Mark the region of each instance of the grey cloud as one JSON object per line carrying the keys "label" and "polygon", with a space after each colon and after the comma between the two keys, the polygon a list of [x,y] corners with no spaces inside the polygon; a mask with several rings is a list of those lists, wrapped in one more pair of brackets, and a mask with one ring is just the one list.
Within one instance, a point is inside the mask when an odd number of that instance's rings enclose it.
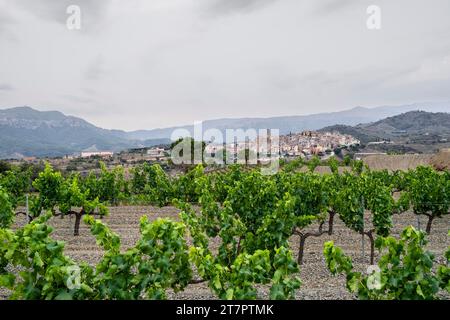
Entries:
{"label": "grey cloud", "polygon": [[324,71],[316,71],[308,73],[304,75],[300,75],[296,73],[290,72],[286,70],[279,70],[276,73],[272,72],[269,77],[269,85],[272,85],[276,88],[283,91],[297,90],[306,88],[317,87],[325,87],[334,86],[341,82],[343,78],[344,79],[349,78],[354,78],[356,75],[348,74],[335,74]]}
{"label": "grey cloud", "polygon": [[12,85],[4,83],[3,83],[1,84],[0,85],[0,91],[11,91],[15,89]]}
{"label": "grey cloud", "polygon": [[316,8],[316,13],[319,14],[328,14],[332,13],[337,12],[346,8],[348,8],[356,4],[363,5],[369,5],[370,3],[366,0],[326,0],[322,1],[317,1],[318,5]]}
{"label": "grey cloud", "polygon": [[236,12],[250,12],[259,9],[278,0],[207,0],[207,9],[209,13],[214,14],[228,14]]}
{"label": "grey cloud", "polygon": [[[339,79],[342,79],[343,75],[331,74],[328,73],[324,71],[315,71],[317,72],[312,72],[307,74],[303,77],[301,79],[301,83],[304,84],[309,84],[314,83],[320,85],[331,85],[336,83],[339,82]],[[349,76],[348,74],[345,76]]]}
{"label": "grey cloud", "polygon": [[93,99],[79,96],[71,95],[61,95],[61,97],[70,102],[77,103],[85,104],[90,103],[97,102]]}
{"label": "grey cloud", "polygon": [[106,72],[104,66],[104,59],[100,56],[99,56],[91,62],[86,71],[84,75],[85,79],[90,80],[97,80],[101,78],[105,73]]}
{"label": "grey cloud", "polygon": [[[0,86],[0,105],[44,105],[91,120],[104,127],[130,129],[183,125],[195,120],[231,117],[284,115],[335,111],[356,105],[371,106],[441,99],[450,100],[450,56],[449,20],[450,0],[434,0],[432,6],[421,0],[333,0],[134,0],[130,1],[108,0],[0,0]],[[78,32],[62,32],[62,26],[67,16],[65,7],[70,4],[79,4],[82,9],[82,30],[89,21],[96,22],[95,31],[87,24],[88,36],[80,36]],[[377,3],[383,10],[383,30],[369,32],[366,27],[366,7]],[[16,42],[10,41],[11,35],[18,37]]]}
{"label": "grey cloud", "polygon": [[69,14],[66,13],[67,8],[71,5],[78,5],[81,9],[82,23],[87,24],[95,24],[106,12],[111,1],[112,0],[101,0],[101,1],[85,0],[10,0],[6,1],[30,12],[43,19],[48,19],[60,23],[65,23]]}
{"label": "grey cloud", "polygon": [[14,23],[14,19],[11,16],[7,11],[0,11],[0,30],[4,27],[11,24],[12,23]]}
{"label": "grey cloud", "polygon": [[0,35],[6,33],[10,33],[12,28],[10,27],[16,23],[16,22],[12,16],[6,11],[2,11],[4,10],[2,8],[0,11]]}
{"label": "grey cloud", "polygon": [[91,96],[96,95],[96,91],[94,89],[90,88],[83,88],[82,91],[87,95]]}

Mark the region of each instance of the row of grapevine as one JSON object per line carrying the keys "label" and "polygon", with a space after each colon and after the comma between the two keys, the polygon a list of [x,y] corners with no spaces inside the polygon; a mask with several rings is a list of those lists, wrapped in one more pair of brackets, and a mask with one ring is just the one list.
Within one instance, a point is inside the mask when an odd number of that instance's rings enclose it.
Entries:
{"label": "row of grapevine", "polygon": [[[21,189],[16,193],[11,190],[11,186],[21,185],[20,182],[26,180],[19,175],[6,175],[2,176],[2,184],[0,184],[0,193],[7,199],[11,206],[11,210],[1,216],[0,224],[6,227],[11,225],[13,216],[19,213],[23,213],[28,215],[30,221],[36,219],[44,212],[50,211],[55,216],[75,215],[74,235],[78,235],[80,223],[82,216],[96,212],[100,215],[106,215],[108,212],[106,205],[99,200],[99,196],[92,192],[93,188],[88,184],[90,180],[87,179],[82,183],[79,176],[75,175],[65,178],[60,173],[53,170],[50,165],[46,165],[45,168],[30,185]],[[19,202],[18,199],[24,198],[25,193],[29,192],[32,187],[35,192],[29,196],[29,212],[14,212]]]}
{"label": "row of grapevine", "polygon": [[[436,265],[435,255],[423,248],[428,244],[424,233],[411,226],[405,229],[398,240],[392,237],[379,237],[376,241],[376,246],[383,254],[376,267],[368,274],[354,271],[352,259],[344,254],[341,248],[335,246],[333,242],[327,242],[324,246],[324,254],[328,268],[333,275],[341,273],[346,274],[346,288],[360,299],[383,300],[424,300],[439,299],[439,289],[445,290],[450,294],[450,246],[444,255],[446,260],[445,264]],[[433,266],[437,271],[433,273]]]}
{"label": "row of grapevine", "polygon": [[[449,213],[450,201],[450,175],[423,166],[405,173],[373,172],[364,167],[362,162],[354,162],[352,172],[339,173],[336,162],[330,161],[331,174],[314,174],[315,163],[311,164],[308,172],[299,172],[291,167],[271,176],[263,175],[260,170],[232,166],[227,170],[206,174],[201,164],[183,175],[171,178],[157,165],[144,165],[134,168],[131,179],[127,179],[121,166],[109,171],[103,165],[100,174],[91,173],[86,178],[75,174],[65,177],[47,165],[34,181],[21,184],[14,180],[26,181],[26,177],[6,173],[0,177],[0,286],[9,288],[14,292],[12,297],[23,298],[125,299],[164,298],[168,289],[183,290],[189,283],[206,282],[214,293],[222,299],[257,299],[256,284],[270,285],[270,297],[276,299],[294,298],[301,281],[297,276],[308,236],[333,235],[333,222],[339,217],[349,229],[369,238],[371,245],[371,264],[373,264],[375,247],[381,250],[387,246],[377,244],[389,235],[392,224],[392,216],[412,208],[416,214],[429,217],[429,233],[433,219]],[[181,222],[160,219],[152,223],[141,219],[141,238],[134,247],[125,251],[121,250],[120,239],[100,221],[91,217],[95,213],[102,215],[108,214],[107,206],[126,202],[136,198],[161,206],[172,204],[180,209]],[[74,235],[78,234],[82,216],[106,254],[96,267],[76,263],[63,254],[63,244],[50,238],[51,229],[46,223],[52,216],[75,214]],[[325,255],[332,272],[345,272],[349,280],[353,274],[351,262],[337,249],[328,243]],[[9,229],[14,219],[15,210],[25,193],[34,192],[29,198],[31,223],[15,231]],[[448,288],[448,270],[442,265],[437,276],[438,287]],[[358,291],[354,282],[363,283],[368,279],[356,275],[350,288],[362,298],[372,298],[376,296]],[[64,282],[71,277],[70,270],[79,271],[79,284],[70,290]],[[289,247],[291,236],[298,236],[300,243],[297,262]],[[218,250],[211,250],[212,238],[220,239]],[[25,270],[19,274],[9,271],[10,265]],[[371,220],[369,229],[364,222],[369,211]],[[317,232],[307,231],[317,224]],[[387,260],[395,260],[397,256],[391,255]],[[424,240],[416,244],[422,249]],[[425,237],[419,231],[416,237]],[[192,239],[192,245],[188,245],[187,239]],[[384,240],[393,245],[394,240]],[[340,263],[344,266],[334,270]],[[402,264],[399,269],[408,267]]]}
{"label": "row of grapevine", "polygon": [[[337,160],[332,159],[328,161],[332,174],[319,175],[312,173],[319,163],[308,162],[310,172],[296,172],[286,164],[285,169],[272,176],[261,176],[260,180],[266,182],[274,181],[277,199],[282,199],[287,191],[297,199],[296,215],[320,215],[318,213],[342,211],[341,216],[348,226],[356,231],[361,232],[361,212],[363,207],[377,215],[377,234],[386,234],[390,222],[385,221],[380,211],[399,213],[411,207],[417,215],[425,215],[428,219],[426,230],[430,232],[433,220],[449,213],[449,172],[440,173],[429,167],[419,167],[415,170],[395,172],[363,170],[363,162],[353,161],[353,172],[339,173]],[[130,204],[135,200],[145,203],[163,206],[172,204],[175,198],[184,202],[197,203],[204,190],[198,187],[197,180],[207,177],[215,201],[222,205],[228,195],[228,189],[249,176],[254,176],[258,169],[246,170],[239,166],[235,165],[222,172],[206,174],[203,167],[199,165],[186,173],[173,177],[168,176],[158,164],[150,165],[145,163],[132,169],[130,178],[126,179],[123,167],[117,167],[109,171],[102,163],[100,173],[91,172],[88,176],[82,177],[78,174],[73,174],[68,177],[64,177],[47,165],[35,180],[31,180],[31,171],[10,170],[0,175],[0,186],[10,195],[10,201],[14,208],[24,203],[25,194],[37,193],[40,200],[36,205],[36,198],[32,199],[34,211],[31,215],[39,216],[39,209],[54,209],[60,190],[76,181],[81,193],[88,195],[89,200],[97,199],[101,203],[107,205]],[[259,196],[263,191],[247,186],[240,186],[248,192]],[[401,194],[400,199],[393,200],[395,192]],[[386,208],[380,208],[382,202],[387,203]],[[355,204],[347,207],[347,202]]]}
{"label": "row of grapevine", "polygon": [[[8,172],[0,177],[0,186],[9,193],[14,209],[32,187],[37,193],[30,198],[30,220],[40,215],[41,211],[59,209],[61,215],[72,214],[76,215],[76,235],[81,216],[96,211],[101,214],[106,213],[106,205],[131,202],[135,199],[140,199],[144,202],[161,206],[173,204],[175,200],[190,203],[198,203],[205,192],[211,193],[210,198],[222,206],[226,200],[230,202],[231,210],[253,229],[257,229],[264,216],[273,212],[277,202],[289,196],[294,200],[293,213],[297,221],[293,223],[293,233],[300,237],[299,263],[302,263],[303,250],[306,239],[311,236],[319,236],[325,233],[332,234],[333,222],[336,215],[351,229],[368,237],[371,243],[371,259],[373,263],[374,235],[388,235],[391,227],[392,214],[403,212],[411,207],[417,215],[425,215],[428,219],[426,231],[430,233],[433,220],[448,213],[450,205],[449,172],[443,174],[427,167],[421,167],[405,173],[398,172],[391,174],[386,171],[378,171],[363,170],[362,162],[354,162],[353,172],[338,173],[336,161],[329,161],[332,174],[319,175],[312,173],[314,167],[308,172],[295,172],[284,170],[272,176],[263,176],[256,170],[243,170],[238,166],[232,166],[228,171],[217,173],[205,174],[202,165],[196,167],[185,174],[172,178],[165,173],[160,166],[144,164],[133,169],[131,179],[125,180],[123,168],[119,167],[109,170],[102,164],[100,175],[91,173],[85,178],[75,174],[65,178],[48,165],[32,183],[27,174]],[[373,228],[366,230],[364,224],[364,216],[367,211],[371,211]],[[305,227],[315,222],[319,223],[317,232],[304,232]],[[395,191],[401,194],[399,200],[394,197]],[[322,230],[327,220],[328,230]],[[72,207],[81,208],[78,212],[73,211]],[[236,204],[247,206],[242,208],[236,208]],[[207,179],[207,185],[198,182]],[[268,184],[268,189],[260,187]],[[251,200],[246,203],[246,196]]]}
{"label": "row of grapevine", "polygon": [[[84,220],[89,226],[98,243],[104,250],[104,256],[96,266],[76,262],[64,255],[64,243],[51,239],[52,228],[45,223],[53,216],[50,211],[16,231],[0,227],[0,287],[11,290],[10,298],[15,299],[164,299],[169,289],[177,292],[185,289],[189,284],[207,280],[212,291],[221,299],[257,299],[255,284],[270,284],[270,297],[274,299],[292,298],[302,282],[295,275],[299,270],[288,248],[280,247],[273,250],[263,249],[249,250],[238,245],[232,250],[225,250],[215,255],[207,248],[207,237],[200,229],[190,229],[195,242],[190,248],[186,240],[186,227],[184,223],[161,219],[150,223],[145,216],[140,221],[141,238],[135,246],[124,251],[121,248],[120,238],[99,220],[94,220],[93,216],[85,216]],[[425,233],[408,226],[403,232],[399,240],[389,237],[378,237],[375,245],[384,253],[378,264],[378,270],[368,275],[353,271],[352,260],[343,254],[342,250],[329,242],[325,244],[324,253],[328,267],[333,274],[344,273],[347,277],[347,288],[360,299],[438,299],[439,288],[450,293],[450,247],[445,254],[447,264],[438,265],[433,273],[435,257],[423,249],[426,244]],[[194,279],[193,265],[195,265],[200,280]],[[194,215],[184,214],[183,220],[195,219]],[[222,239],[226,239],[225,232],[221,232]]]}

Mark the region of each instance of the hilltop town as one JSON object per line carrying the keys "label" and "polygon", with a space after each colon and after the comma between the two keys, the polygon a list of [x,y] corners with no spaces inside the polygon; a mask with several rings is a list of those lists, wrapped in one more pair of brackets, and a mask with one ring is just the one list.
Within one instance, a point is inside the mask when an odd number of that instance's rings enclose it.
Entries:
{"label": "hilltop town", "polygon": [[[309,158],[313,156],[317,156],[322,159],[325,159],[340,152],[340,150],[359,145],[360,141],[350,135],[331,132],[304,131],[299,133],[291,133],[286,135],[276,136],[260,136],[253,140],[224,144],[216,144],[206,142],[205,153],[213,156],[225,150],[229,161],[240,158],[246,150],[256,158],[256,154],[258,154],[258,159],[264,161],[268,154],[274,155],[278,154],[279,158],[290,158],[294,157]],[[120,152],[114,152],[110,150],[102,150],[94,146],[80,152],[62,157],[48,158],[42,158],[28,157],[14,162],[27,162],[36,164],[43,160],[47,161],[57,168],[72,171],[79,171],[95,169],[99,160],[103,161],[109,166],[122,165],[131,166],[145,162],[167,164],[169,163],[171,153],[170,146],[166,144],[152,147],[148,147],[128,149]]]}
{"label": "hilltop town", "polygon": [[268,132],[267,135],[259,136],[255,139],[249,141],[230,143],[224,145],[220,144],[211,144],[207,145],[205,151],[210,154],[220,152],[225,148],[228,154],[239,154],[247,150],[262,157],[266,154],[277,154],[281,157],[309,157],[314,156],[325,157],[333,155],[335,150],[342,148],[359,145],[360,141],[349,135],[336,132],[326,132],[305,131],[298,133],[289,133],[288,135],[274,136]]}

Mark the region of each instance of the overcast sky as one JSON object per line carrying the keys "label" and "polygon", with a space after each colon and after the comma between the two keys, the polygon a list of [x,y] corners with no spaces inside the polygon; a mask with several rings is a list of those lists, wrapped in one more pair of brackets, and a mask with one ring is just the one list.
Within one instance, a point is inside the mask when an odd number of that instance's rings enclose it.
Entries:
{"label": "overcast sky", "polygon": [[[185,0],[0,0],[0,108],[28,105],[41,110],[56,110],[83,118],[101,127],[131,130],[189,124],[196,120],[230,117],[258,117],[307,114],[347,109],[356,106],[392,105],[428,101],[450,101],[450,0],[444,0]],[[76,4],[81,7],[81,30],[69,30],[66,25],[67,5]],[[381,30],[368,30],[366,8],[373,3],[381,8]]]}

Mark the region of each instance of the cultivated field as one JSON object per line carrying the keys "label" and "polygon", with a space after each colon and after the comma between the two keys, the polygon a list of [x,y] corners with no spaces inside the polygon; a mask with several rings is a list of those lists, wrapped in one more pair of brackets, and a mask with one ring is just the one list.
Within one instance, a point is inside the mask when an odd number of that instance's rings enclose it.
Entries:
{"label": "cultivated field", "polygon": [[[301,268],[300,276],[303,284],[297,294],[297,299],[350,299],[354,298],[346,291],[344,277],[332,277],[326,267],[322,251],[324,241],[332,240],[351,256],[358,270],[365,271],[369,263],[369,240],[365,239],[365,258],[361,258],[361,236],[352,231],[336,217],[333,236],[324,235],[319,238],[309,237],[306,242],[304,264]],[[139,238],[139,219],[142,215],[146,215],[152,220],[158,218],[167,218],[178,220],[178,209],[171,207],[160,208],[150,207],[126,206],[124,207],[111,207],[109,216],[102,219],[109,227],[121,236],[123,248],[127,248],[133,245]],[[53,238],[66,241],[66,254],[78,261],[84,261],[94,264],[101,258],[102,253],[86,225],[81,225],[79,237],[73,236],[73,230],[74,218],[66,217],[62,219],[58,217],[51,220],[50,224],[55,227]],[[443,259],[442,254],[450,244],[450,238],[446,235],[450,227],[450,214],[434,221],[428,249],[437,254],[437,260],[442,263]],[[169,297],[173,299],[215,299],[206,282],[188,286],[185,291],[176,294],[172,292]],[[391,234],[396,237],[403,228],[409,225],[417,226],[417,218],[411,211],[394,217],[394,227]],[[291,240],[291,247],[297,257],[298,237],[294,236]],[[261,297],[266,297],[266,288],[260,287]],[[21,215],[17,220],[17,225],[25,223]],[[422,229],[426,223],[423,216],[421,222]],[[1,292],[0,298],[5,299],[5,292]],[[218,242],[210,244],[214,247],[217,246]],[[447,295],[442,297],[450,299]]]}

